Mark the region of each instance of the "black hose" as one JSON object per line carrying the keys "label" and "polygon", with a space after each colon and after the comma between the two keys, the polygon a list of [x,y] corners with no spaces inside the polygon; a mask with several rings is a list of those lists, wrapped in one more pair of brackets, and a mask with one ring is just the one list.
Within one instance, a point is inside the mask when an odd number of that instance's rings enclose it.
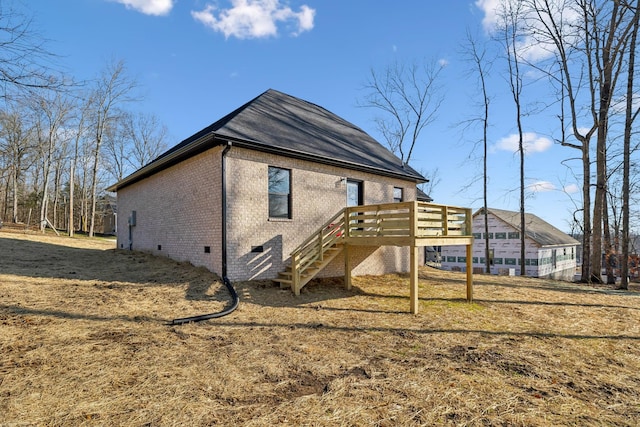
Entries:
{"label": "black hose", "polygon": [[181,318],[176,319],[172,320],[171,325],[180,325],[185,323],[196,322],[207,320],[215,318],[219,318],[227,315],[231,313],[236,310],[239,304],[239,297],[236,291],[227,277],[223,277],[223,281],[232,297],[232,305],[228,308],[219,312],[189,317]]}

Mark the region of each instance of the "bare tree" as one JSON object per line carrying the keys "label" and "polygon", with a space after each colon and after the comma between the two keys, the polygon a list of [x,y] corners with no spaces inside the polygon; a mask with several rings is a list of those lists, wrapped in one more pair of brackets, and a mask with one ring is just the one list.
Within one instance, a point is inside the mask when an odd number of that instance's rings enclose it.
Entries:
{"label": "bare tree", "polygon": [[93,137],[93,163],[91,177],[91,207],[89,217],[90,222],[89,231],[89,237],[94,235],[99,165],[103,140],[109,128],[113,127],[121,114],[120,108],[122,104],[133,100],[133,92],[137,85],[135,81],[127,76],[124,62],[110,62],[105,68],[96,82],[90,98],[91,126]]}
{"label": "bare tree", "polygon": [[437,118],[437,114],[444,99],[439,85],[440,81],[440,75],[446,64],[439,61],[405,64],[396,62],[389,66],[381,73],[371,70],[369,79],[364,88],[367,93],[361,105],[365,107],[374,108],[382,113],[374,119],[378,129],[384,138],[390,150],[399,156],[403,164],[408,164],[411,160],[414,148],[422,131]]}
{"label": "bare tree", "polygon": [[127,158],[134,171],[146,165],[156,158],[166,150],[167,146],[167,127],[160,123],[159,119],[154,115],[141,113],[135,114],[130,114],[126,115],[125,126],[126,134],[131,142],[130,156]]}
{"label": "bare tree", "polygon": [[165,151],[167,146],[166,142],[167,128],[159,121],[157,117],[151,114],[124,112],[114,127],[107,134],[104,145],[104,151],[106,162],[106,168],[112,178],[117,181],[121,180],[125,176],[144,166],[156,158]]}
{"label": "bare tree", "polygon": [[8,90],[23,89],[58,89],[64,86],[64,82],[55,76],[52,65],[57,57],[46,48],[46,41],[33,29],[32,20],[29,16],[14,7],[14,3],[10,1],[0,3],[0,81],[4,86],[4,97]]}
{"label": "bare tree", "polygon": [[32,130],[24,119],[25,115],[24,110],[20,110],[16,105],[11,104],[8,110],[0,111],[0,154],[4,159],[8,173],[7,188],[10,187],[12,203],[12,209],[11,218],[12,222],[16,223],[20,220],[19,215],[20,182],[28,164],[27,158],[33,147],[30,134]]}
{"label": "bare tree", "polygon": [[[569,125],[577,144],[566,139],[564,110],[560,118],[563,131],[559,144],[580,150],[582,154],[583,180],[583,232],[582,280],[601,282],[601,265],[603,208],[606,191],[606,145],[610,107],[622,63],[622,57],[631,29],[626,9],[620,7],[620,1],[590,0],[524,0],[524,4],[532,11],[530,35],[535,38],[538,46],[543,46],[554,54],[554,65],[558,67],[559,74],[553,65],[543,70],[562,87],[562,106],[568,105]],[[596,134],[596,185],[593,210],[593,223],[591,219],[591,137]],[[585,122],[589,123],[587,129],[583,127]]]}
{"label": "bare tree", "polygon": [[87,133],[88,109],[89,105],[87,99],[81,96],[76,101],[73,120],[74,121],[73,142],[73,151],[69,173],[69,192],[68,215],[68,233],[70,237],[74,236],[75,221],[74,217],[75,211],[75,198],[76,174],[79,157],[80,147],[82,142],[85,138]]}
{"label": "bare tree", "polygon": [[522,27],[525,21],[523,3],[510,0],[503,0],[499,6],[498,13],[499,17],[498,40],[504,49],[508,72],[508,82],[515,109],[515,117],[518,134],[518,149],[520,165],[519,175],[520,181],[519,193],[520,197],[520,275],[525,276],[525,257],[526,253],[525,238],[526,231],[525,214],[525,150],[523,138],[522,107],[523,74],[521,70],[521,61],[519,49],[520,40],[523,34]]}
{"label": "bare tree", "polygon": [[66,120],[68,119],[71,108],[71,104],[68,99],[60,92],[47,91],[38,96],[34,95],[32,99],[32,107],[37,116],[36,121],[36,128],[38,140],[42,151],[43,177],[43,182],[40,213],[40,230],[44,231],[47,221],[47,214],[49,195],[50,174],[55,152],[59,144],[63,141],[60,131]]}
{"label": "bare tree", "polygon": [[493,61],[487,59],[487,54],[486,50],[478,45],[475,38],[467,31],[465,55],[466,53],[467,58],[473,65],[473,73],[476,77],[478,81],[478,85],[481,92],[481,99],[482,115],[479,120],[482,127],[482,136],[483,190],[484,233],[485,247],[485,273],[491,274],[491,267],[488,222],[488,170],[487,166],[488,150],[488,136],[490,99],[488,94],[487,85],[487,79]]}

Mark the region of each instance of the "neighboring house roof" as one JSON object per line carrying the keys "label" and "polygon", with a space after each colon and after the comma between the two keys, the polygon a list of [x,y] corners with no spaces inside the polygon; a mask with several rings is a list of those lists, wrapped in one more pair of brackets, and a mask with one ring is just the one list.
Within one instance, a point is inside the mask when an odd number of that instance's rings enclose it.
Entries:
{"label": "neighboring house roof", "polygon": [[161,155],[152,162],[106,190],[113,191],[126,186],[217,145],[225,145],[229,142],[236,146],[338,166],[421,182],[427,181],[423,176],[408,165],[403,165],[400,159],[361,129],[323,108],[317,105],[272,89],[265,92],[209,126],[188,138]]}
{"label": "neighboring house roof", "polygon": [[[570,236],[533,214],[525,213],[525,235],[529,238],[542,246],[569,245],[580,245],[579,241]],[[516,212],[498,209],[488,208],[487,211],[516,230],[520,232],[520,212]],[[479,209],[473,216],[483,214],[484,209]]]}
{"label": "neighboring house roof", "polygon": [[417,188],[417,199],[418,201],[427,202],[432,202],[433,200],[431,197],[422,190],[419,188]]}

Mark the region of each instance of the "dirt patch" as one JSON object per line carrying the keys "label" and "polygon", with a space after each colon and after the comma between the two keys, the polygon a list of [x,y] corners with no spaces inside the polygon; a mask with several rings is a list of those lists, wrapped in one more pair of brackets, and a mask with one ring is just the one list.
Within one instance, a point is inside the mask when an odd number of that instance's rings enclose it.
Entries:
{"label": "dirt patch", "polygon": [[0,425],[150,425],[249,425],[373,425],[377,426],[418,425],[603,425],[632,426],[640,424],[640,300],[638,291],[614,292],[609,289],[516,277],[475,275],[475,303],[465,303],[465,275],[425,268],[420,271],[420,315],[409,315],[409,289],[406,275],[356,277],[352,291],[345,290],[340,279],[317,281],[305,287],[299,298],[268,281],[234,283],[242,302],[232,315],[201,323],[170,327],[173,318],[220,311],[232,302],[218,277],[203,269],[137,252],[115,250],[113,240],[2,233],[0,237]]}

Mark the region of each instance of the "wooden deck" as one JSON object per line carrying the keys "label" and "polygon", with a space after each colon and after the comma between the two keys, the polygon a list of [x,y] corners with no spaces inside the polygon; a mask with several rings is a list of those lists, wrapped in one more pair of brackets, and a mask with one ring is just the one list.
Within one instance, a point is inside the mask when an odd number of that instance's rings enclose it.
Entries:
{"label": "wooden deck", "polygon": [[422,202],[403,202],[352,207],[345,208],[328,221],[291,253],[291,267],[281,274],[277,281],[286,286],[291,286],[295,294],[332,260],[341,253],[344,253],[345,271],[345,286],[351,288],[351,263],[349,252],[350,246],[406,246],[410,248],[410,311],[414,314],[418,312],[418,276],[419,246],[466,245],[467,276],[466,297],[469,302],[473,300],[472,279],[472,221],[470,209]]}

